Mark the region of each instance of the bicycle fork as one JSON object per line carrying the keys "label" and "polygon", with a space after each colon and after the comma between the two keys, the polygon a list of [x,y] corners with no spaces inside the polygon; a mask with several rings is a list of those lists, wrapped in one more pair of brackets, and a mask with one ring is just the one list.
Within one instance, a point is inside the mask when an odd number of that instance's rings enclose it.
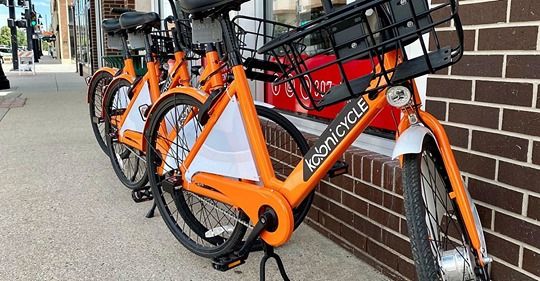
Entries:
{"label": "bicycle fork", "polygon": [[476,208],[468,191],[463,182],[450,144],[444,128],[434,116],[422,110],[417,110],[418,117],[402,119],[399,128],[400,136],[396,143],[396,147],[393,154],[394,159],[410,153],[420,153],[422,150],[423,141],[425,137],[429,137],[433,138],[442,157],[447,174],[448,174],[452,189],[448,196],[455,201],[464,223],[465,229],[472,247],[477,254],[478,264],[483,268],[487,269],[492,260],[487,253],[487,248],[480,219]]}

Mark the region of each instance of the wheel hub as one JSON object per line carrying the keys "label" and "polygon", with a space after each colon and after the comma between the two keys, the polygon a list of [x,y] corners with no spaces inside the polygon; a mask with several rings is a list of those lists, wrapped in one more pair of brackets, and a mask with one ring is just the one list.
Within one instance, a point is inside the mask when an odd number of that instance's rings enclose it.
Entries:
{"label": "wheel hub", "polygon": [[469,252],[465,247],[458,247],[455,249],[442,252],[440,263],[441,268],[443,275],[444,280],[449,281],[475,280],[475,276]]}

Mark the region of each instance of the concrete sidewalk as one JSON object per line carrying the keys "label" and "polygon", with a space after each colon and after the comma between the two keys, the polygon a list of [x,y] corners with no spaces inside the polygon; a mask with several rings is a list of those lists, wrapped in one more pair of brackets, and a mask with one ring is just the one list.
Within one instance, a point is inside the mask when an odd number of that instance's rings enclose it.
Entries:
{"label": "concrete sidewalk", "polygon": [[[144,215],[152,203],[134,204],[129,193],[116,178],[107,157],[100,151],[91,131],[83,79],[74,73],[66,73],[66,67],[61,65],[43,65],[47,73],[39,72],[36,76],[8,73],[12,86],[27,99],[25,107],[10,109],[0,122],[0,280],[258,280],[260,253],[253,254],[245,265],[226,273],[214,271],[209,261],[191,254],[178,243],[160,218],[146,219]],[[291,280],[389,280],[306,225],[297,230],[290,243],[276,252],[282,256]],[[276,267],[272,263],[268,272],[268,280],[279,280]]]}

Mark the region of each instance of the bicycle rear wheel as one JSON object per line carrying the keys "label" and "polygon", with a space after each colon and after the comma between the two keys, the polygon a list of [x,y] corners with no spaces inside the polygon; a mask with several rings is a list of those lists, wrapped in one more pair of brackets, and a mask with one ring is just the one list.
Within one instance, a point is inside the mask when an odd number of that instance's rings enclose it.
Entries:
{"label": "bicycle rear wheel", "polygon": [[103,104],[104,88],[110,83],[113,78],[113,75],[107,72],[103,71],[97,73],[95,77],[93,77],[92,82],[89,86],[89,111],[91,120],[91,124],[93,132],[100,147],[104,153],[108,154],[108,150],[106,142],[105,130],[105,126],[103,118]]}
{"label": "bicycle rear wheel", "polygon": [[403,170],[404,197],[405,211],[407,219],[408,230],[411,242],[413,257],[415,261],[419,280],[440,280],[451,281],[474,280],[489,280],[488,270],[482,268],[476,264],[476,258],[465,229],[461,214],[455,202],[449,195],[451,187],[445,167],[438,149],[433,139],[427,137],[423,144],[422,153],[404,155]]}
{"label": "bicycle rear wheel", "polygon": [[148,183],[147,168],[143,153],[122,143],[118,139],[119,129],[114,121],[125,112],[130,102],[129,91],[131,86],[131,82],[125,79],[119,79],[112,82],[109,86],[104,102],[105,106],[105,127],[106,141],[109,155],[113,169],[119,180],[128,188],[134,190],[141,189]]}

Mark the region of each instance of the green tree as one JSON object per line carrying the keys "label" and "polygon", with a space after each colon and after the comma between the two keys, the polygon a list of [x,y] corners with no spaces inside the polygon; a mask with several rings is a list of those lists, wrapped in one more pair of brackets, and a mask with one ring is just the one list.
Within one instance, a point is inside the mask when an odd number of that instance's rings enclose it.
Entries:
{"label": "green tree", "polygon": [[0,28],[0,45],[11,45],[11,41],[10,28],[6,26],[4,26]]}
{"label": "green tree", "polygon": [[[0,28],[0,45],[12,46],[11,45],[11,32],[9,27],[5,26],[4,26]],[[19,47],[23,47],[27,45],[27,38],[25,30],[17,29],[17,39],[18,45]]]}
{"label": "green tree", "polygon": [[17,38],[18,46],[21,47],[26,46],[27,44],[27,37],[26,32],[19,29],[17,31]]}

